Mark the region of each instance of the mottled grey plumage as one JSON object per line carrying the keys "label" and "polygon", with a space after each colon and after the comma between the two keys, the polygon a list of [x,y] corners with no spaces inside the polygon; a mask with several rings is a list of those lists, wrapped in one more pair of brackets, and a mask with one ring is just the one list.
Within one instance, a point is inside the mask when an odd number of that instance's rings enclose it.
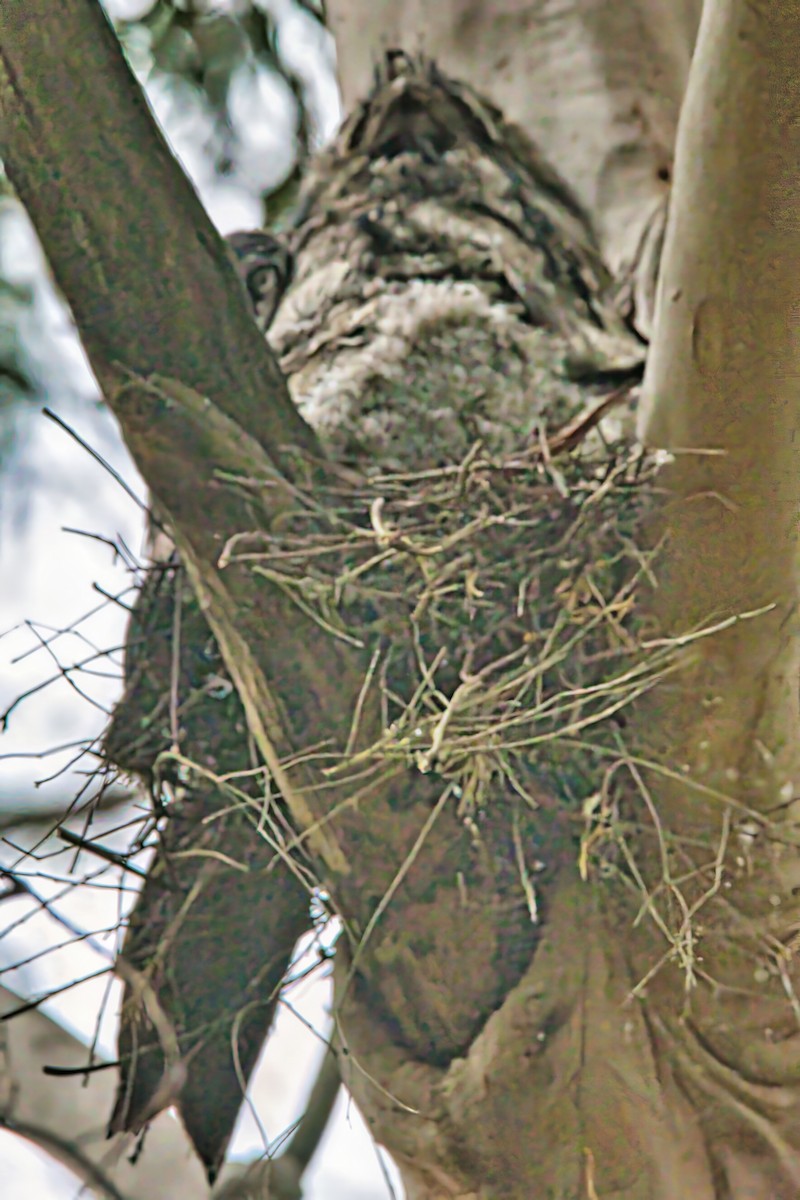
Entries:
{"label": "mottled grey plumage", "polygon": [[524,134],[467,86],[445,77],[431,61],[388,55],[372,93],[349,117],[332,149],[311,161],[294,228],[286,232],[294,260],[294,274],[268,334],[298,406],[333,456],[391,467],[419,467],[460,460],[477,438],[492,452],[511,451],[523,444],[543,418],[558,423],[560,409],[580,409],[591,394],[641,370],[644,345],[620,317],[589,221],[567,185]]}

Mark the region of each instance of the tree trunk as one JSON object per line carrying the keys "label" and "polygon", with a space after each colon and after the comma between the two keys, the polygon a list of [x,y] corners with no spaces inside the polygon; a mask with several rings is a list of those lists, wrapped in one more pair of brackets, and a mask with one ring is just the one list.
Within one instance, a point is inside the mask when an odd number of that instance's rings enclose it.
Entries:
{"label": "tree trunk", "polygon": [[[776,568],[764,592],[750,576],[719,605],[705,568],[707,542],[688,521],[674,518],[704,496],[705,475],[692,475],[689,503],[666,508],[663,521],[647,522],[657,494],[652,463],[631,445],[625,399],[642,365],[642,345],[610,301],[611,286],[587,220],[567,184],[503,117],[432,64],[392,54],[335,146],[311,171],[290,238],[296,269],[269,335],[299,412],[318,437],[293,416],[277,381],[264,399],[266,418],[251,426],[254,361],[246,355],[241,371],[207,318],[201,371],[191,357],[198,331],[188,331],[186,369],[174,344],[162,368],[156,344],[102,337],[101,304],[80,304],[82,256],[103,258],[94,194],[72,158],[69,124],[45,137],[32,117],[36,77],[66,91],[79,62],[30,38],[30,20],[10,4],[10,51],[5,50],[4,111],[26,114],[8,142],[8,166],[83,323],[110,402],[167,522],[235,682],[258,753],[313,863],[316,880],[343,919],[337,960],[336,1043],[342,1072],[379,1138],[402,1168],[409,1198],[551,1196],[626,1200],[788,1200],[800,1189],[795,1052],[793,817],[796,671],[771,673],[794,603],[795,562],[781,566],[788,539],[781,524]],[[772,95],[791,93],[793,19],[732,0],[717,47],[751,41],[753,18],[773,50]],[[749,707],[737,702],[714,720],[724,675],[703,675],[706,643],[727,663],[729,638],[767,667]],[[78,255],[65,253],[57,220],[40,198],[36,174],[58,168],[63,208],[82,215]],[[221,249],[211,261],[176,262],[178,292],[193,275],[218,281],[229,330],[246,325],[228,288]],[[176,1005],[155,989],[163,1059],[175,1069],[169,1100],[192,1068],[175,1043]],[[676,538],[686,573],[658,545],[662,525]],[[138,262],[113,259],[119,287],[137,278]],[[714,362],[724,359],[727,327],[712,325]],[[117,201],[136,205],[135,170]],[[765,102],[748,125],[751,138],[770,115]],[[187,202],[188,240],[203,219]],[[665,484],[682,500],[680,469]],[[681,588],[691,588],[691,610],[680,613]],[[96,30],[101,52],[113,60],[110,39]],[[708,730],[713,762],[699,769]],[[145,294],[166,322],[163,296]],[[701,396],[718,413],[724,392]],[[597,422],[618,399],[615,424]]]}

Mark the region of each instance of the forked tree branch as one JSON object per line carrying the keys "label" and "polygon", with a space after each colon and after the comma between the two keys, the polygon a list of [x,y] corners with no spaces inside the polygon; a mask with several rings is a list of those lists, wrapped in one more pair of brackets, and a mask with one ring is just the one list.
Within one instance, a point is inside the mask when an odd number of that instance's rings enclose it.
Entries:
{"label": "forked tree branch", "polygon": [[[403,862],[424,829],[424,846],[391,909],[381,927],[403,927],[404,938],[434,959],[468,940],[511,941],[515,927],[500,906],[474,909],[458,903],[458,872],[473,859],[472,835],[454,807],[443,805],[447,791],[438,777],[399,767],[376,772],[355,788],[346,778],[335,786],[319,771],[319,756],[298,753],[314,745],[333,757],[344,750],[367,667],[368,653],[320,633],[318,625],[277,585],[255,574],[246,560],[220,565],[221,554],[234,534],[265,528],[297,499],[279,469],[297,465],[281,441],[306,427],[286,417],[287,394],[281,381],[263,398],[247,365],[253,337],[268,368],[271,362],[223,256],[205,255],[196,264],[171,257],[171,226],[148,225],[148,271],[160,274],[166,260],[181,282],[181,296],[209,312],[200,346],[188,311],[168,337],[170,304],[164,302],[164,284],[149,282],[139,294],[137,263],[113,246],[104,260],[103,238],[134,227],[150,202],[166,218],[171,193],[190,208],[195,231],[208,228],[178,168],[155,133],[111,33],[88,0],[67,0],[59,16],[59,45],[34,33],[48,24],[45,0],[6,5],[0,12],[1,80],[6,165],[32,215],[78,322],[97,373],[136,462],[168,520],[182,558],[247,713],[249,728],[298,828],[315,856],[322,884],[334,897],[354,944],[374,913],[374,900],[395,876],[391,862]],[[71,76],[87,74],[86,61],[99,80],[109,80],[120,125],[139,139],[126,166],[127,144],[110,143],[97,101],[77,83],[78,99],[60,127],[53,106],[69,98]],[[100,184],[94,189],[68,161],[72,142],[86,174],[122,173],[127,187],[110,192],[117,209],[112,221],[102,207],[109,198]],[[102,306],[82,294],[97,262],[105,264],[98,280],[109,279],[110,331],[105,333]],[[377,696],[359,712],[358,737],[368,746],[380,735],[381,712]],[[50,206],[81,214],[80,225],[91,237],[72,242]],[[272,406],[269,429],[251,430],[247,398]],[[232,329],[246,347],[240,374],[238,352],[223,342]],[[228,303],[229,326],[208,307],[215,296]],[[500,973],[475,980],[476,989],[494,993]],[[159,304],[165,348],[161,357],[152,307]],[[438,905],[449,919],[433,930],[426,914]],[[135,327],[150,328],[144,354]],[[134,328],[132,355],[124,337],[126,321]],[[138,115],[131,125],[122,113],[129,101]],[[95,37],[102,46],[83,57],[83,47]],[[403,902],[412,909],[411,932],[404,923]],[[161,166],[144,175],[151,152]],[[361,956],[359,975],[371,973],[367,957]],[[55,87],[46,90],[36,81],[53,76]],[[37,194],[37,183],[47,187],[48,203]],[[113,299],[114,288],[125,290],[124,302]],[[405,997],[392,999],[406,1012]]]}
{"label": "forked tree branch", "polygon": [[[266,762],[283,778],[277,760],[292,753],[304,731],[295,728],[247,644],[263,643],[263,628],[282,629],[283,639],[270,638],[276,674],[300,696],[312,697],[328,678],[348,678],[333,644],[319,647],[302,617],[270,586],[261,587],[255,608],[248,574],[230,569],[223,585],[215,565],[229,536],[254,526],[253,506],[242,490],[220,487],[217,471],[273,482],[261,491],[258,504],[262,519],[287,503],[282,477],[296,469],[296,449],[319,456],[316,438],[290,401],[284,380],[257,328],[223,244],[158,131],[99,4],[91,0],[65,0],[56,19],[45,0],[9,0],[0,13],[0,108],[3,158],[10,177],[43,242],[55,276],[70,306],[94,371],[149,488],[168,520],[240,691]],[[336,871],[346,869],[330,834],[323,828],[311,838]],[[311,823],[308,810],[295,789],[287,800],[300,827]],[[243,638],[242,610],[254,614]],[[306,711],[312,721],[318,711],[312,698]],[[353,670],[352,691],[356,694],[361,675]]]}
{"label": "forked tree branch", "polygon": [[[265,758],[277,764],[311,732],[338,745],[361,676],[357,661],[311,631],[301,616],[235,566],[217,569],[225,539],[278,511],[287,494],[277,473],[285,443],[306,438],[276,384],[269,428],[259,431],[242,402],[255,396],[254,374],[239,374],[240,343],[223,344],[226,316],[239,305],[220,256],[210,274],[172,252],[169,233],[148,228],[147,265],[166,262],[185,281],[177,293],[187,312],[158,284],[142,289],[129,257],[104,242],[135,231],[146,207],[153,144],[139,97],[134,171],[120,168],[127,144],[99,137],[90,95],[72,77],[86,71],[86,15],[98,11],[83,0],[67,0],[60,15],[57,47],[41,35],[49,20],[44,0],[2,9],[2,100],[8,165],[47,245],[105,388],[146,477],[170,516],[198,593],[209,614]],[[675,709],[685,715],[683,732],[663,708],[652,722],[693,779],[703,778],[702,755],[754,805],[775,805],[795,782],[796,660],[782,645],[796,602],[794,538],[797,461],[746,412],[765,390],[779,402],[779,432],[791,432],[796,397],[788,301],[795,304],[796,217],[779,200],[788,195],[795,212],[797,153],[783,159],[776,125],[797,112],[796,23],[792,6],[719,1],[710,12],[698,55],[697,91],[710,89],[717,111],[706,128],[727,135],[738,104],[747,147],[763,142],[762,175],[745,186],[720,139],[708,147],[716,185],[744,186],[744,200],[717,196],[715,219],[720,275],[729,291],[690,290],[690,334],[678,353],[697,358],[704,377],[693,394],[720,422],[699,424],[688,408],[684,427],[697,451],[719,434],[728,457],[681,456],[671,478],[678,502],[671,520],[676,565],[663,584],[662,625],[775,603],[773,615],[714,640],[695,677],[681,676]],[[409,1170],[419,1173],[419,1195],[467,1194],[463,1148],[498,1179],[526,1169],[541,1187],[595,1190],[594,1177],[575,1157],[580,1143],[606,1150],[610,1103],[619,1144],[635,1146],[629,1196],[714,1195],[705,1139],[723,1141],[727,1155],[740,1152],[724,1126],[703,1127],[710,1091],[700,1097],[695,1121],[689,1092],[676,1095],[661,1033],[677,1010],[674,991],[660,1004],[655,980],[644,1018],[637,1008],[632,1022],[618,1003],[619,981],[628,978],[631,944],[594,904],[596,892],[560,873],[542,943],[527,977],[486,1023],[467,1054],[445,1067],[427,1067],[388,1042],[373,1005],[351,983],[356,964],[363,979],[367,955],[338,958],[341,1005],[356,1071],[382,1082],[385,1136],[402,1152],[403,1121]],[[466,912],[454,884],[459,823],[434,794],[403,775],[392,807],[385,793],[361,796],[362,811],[337,814],[336,839],[320,836],[317,847],[335,877],[342,857],[364,869],[362,879],[336,881],[358,918],[403,920],[402,903],[369,909],[371,861],[401,849],[403,828],[418,831],[437,818],[425,848],[418,920],[425,936],[392,952],[384,980],[405,970],[421,988],[434,935],[454,946],[481,945],[477,925],[489,919],[483,901]],[[721,955],[713,942],[707,960],[737,986],[696,1001],[692,1016],[705,1041],[697,1052],[683,1023],[672,1035],[686,1077],[731,1093],[728,1113],[751,1109],[761,1131],[767,1087],[752,1085],[750,1050],[765,1082],[797,1087],[789,1037],[776,1050],[738,1009],[724,1029],[711,1009],[753,995],[752,947],[730,936]],[[779,1097],[770,1113],[774,1136],[753,1196],[776,1196],[775,1177],[798,1179],[794,1109]],[[656,799],[677,833],[702,833],[685,844],[707,851],[713,822],[683,778],[674,795]],[[740,236],[764,237],[771,276],[757,275],[750,301],[740,256],[732,248],[737,221]],[[757,911],[748,879],[735,877],[741,913],[757,915],[783,896],[766,868],[757,875]],[[112,216],[93,212],[80,171],[93,180],[117,169],[126,187],[101,194],[120,208]],[[545,1132],[537,1142],[538,1162],[510,1163],[507,1127]],[[152,307],[189,322],[173,353],[159,348]],[[675,230],[699,216],[688,167],[675,192]],[[221,307],[197,338],[193,308],[209,278]],[[301,826],[309,823],[302,804],[318,802],[304,775],[284,793]],[[107,30],[92,27],[111,58],[95,77],[121,81],[121,61]],[[110,340],[101,304],[79,296],[86,280],[106,288],[101,261],[109,281]],[[776,919],[767,930],[782,952],[795,934]],[[178,186],[178,207],[189,202],[164,161],[159,196]],[[242,324],[244,360],[268,362]],[[72,105],[61,129],[52,114],[53,96]],[[241,478],[242,487],[220,487],[218,467]],[[457,1000],[450,958],[446,1016]],[[363,1029],[348,1019],[348,1005],[362,1005]],[[757,747],[770,768],[758,776],[751,760]],[[401,988],[393,1012],[415,1008]],[[731,1048],[730,1030],[742,1032],[744,1048]],[[121,301],[110,293],[121,284],[134,289]],[[766,346],[758,371],[747,356]],[[247,491],[252,477],[275,486]],[[522,1036],[535,1057],[518,1053]]]}

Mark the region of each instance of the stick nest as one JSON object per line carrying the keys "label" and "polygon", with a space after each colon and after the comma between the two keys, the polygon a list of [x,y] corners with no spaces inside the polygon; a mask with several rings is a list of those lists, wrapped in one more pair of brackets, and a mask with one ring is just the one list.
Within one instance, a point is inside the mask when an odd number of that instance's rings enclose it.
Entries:
{"label": "stick nest", "polygon": [[[638,586],[650,572],[653,553],[640,545],[656,472],[653,459],[627,442],[606,443],[585,416],[517,456],[493,462],[476,445],[461,464],[417,473],[387,474],[330,483],[298,496],[299,504],[266,534],[243,533],[229,540],[220,563],[249,563],[252,571],[276,585],[319,626],[321,636],[333,636],[362,649],[368,663],[339,774],[381,762],[396,769],[398,764],[449,778],[466,813],[484,804],[500,776],[528,801],[531,772],[563,799],[582,803],[597,780],[597,751],[617,745],[624,707],[663,676],[675,649],[644,642],[636,604]],[[362,715],[380,709],[379,734]]]}

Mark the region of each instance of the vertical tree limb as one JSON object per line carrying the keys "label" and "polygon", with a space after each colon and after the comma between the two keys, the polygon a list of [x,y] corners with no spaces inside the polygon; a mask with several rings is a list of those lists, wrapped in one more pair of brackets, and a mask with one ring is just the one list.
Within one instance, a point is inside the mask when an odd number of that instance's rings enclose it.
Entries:
{"label": "vertical tree limb", "polygon": [[[706,7],[680,128],[673,207],[664,257],[656,334],[646,372],[644,433],[650,442],[681,451],[666,478],[675,500],[669,516],[669,574],[656,593],[656,612],[664,628],[687,627],[714,614],[728,616],[772,604],[773,612],[753,621],[740,623],[700,647],[689,705],[679,703],[680,759],[702,775],[714,764],[749,791],[749,802],[774,809],[800,782],[798,754],[798,509],[800,505],[800,169],[800,20],[794,3],[711,0]],[[767,764],[755,747],[759,742],[773,759]]]}

